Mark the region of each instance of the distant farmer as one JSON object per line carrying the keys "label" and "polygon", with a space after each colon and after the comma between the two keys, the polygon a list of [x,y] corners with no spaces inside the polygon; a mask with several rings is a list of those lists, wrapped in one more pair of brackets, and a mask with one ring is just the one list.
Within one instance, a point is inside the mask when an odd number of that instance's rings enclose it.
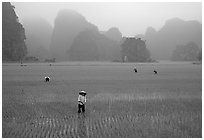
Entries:
{"label": "distant farmer", "polygon": [[157,72],[158,71],[154,70],[154,73],[157,74]]}
{"label": "distant farmer", "polygon": [[49,82],[50,81],[50,77],[45,77],[45,82]]}
{"label": "distant farmer", "polygon": [[134,71],[136,74],[137,72],[137,68],[135,66]]}
{"label": "distant farmer", "polygon": [[86,96],[86,92],[85,91],[81,91],[79,92],[78,101],[78,113],[81,113],[81,109],[83,113],[84,111],[85,113],[85,108]]}

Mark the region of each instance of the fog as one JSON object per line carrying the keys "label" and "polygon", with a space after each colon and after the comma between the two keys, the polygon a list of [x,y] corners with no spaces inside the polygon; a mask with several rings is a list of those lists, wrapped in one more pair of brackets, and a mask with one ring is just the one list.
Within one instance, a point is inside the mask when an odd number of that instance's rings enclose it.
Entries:
{"label": "fog", "polygon": [[124,3],[120,2],[114,3],[95,3],[91,2],[87,3],[71,3],[39,2],[31,3],[33,2],[11,2],[15,6],[15,10],[18,16],[20,21],[25,17],[29,17],[38,16],[44,18],[54,27],[54,21],[56,16],[60,9],[71,9],[76,11],[81,14],[90,22],[98,26],[99,30],[107,30],[112,27],[117,27],[121,32],[123,36],[133,36],[137,34],[144,34],[147,27],[151,26],[157,30],[158,30],[164,25],[166,20],[177,17],[184,20],[196,20],[202,23],[202,4],[197,2],[185,2],[158,3],[156,2],[152,3],[148,2],[144,3]]}
{"label": "fog", "polygon": [[[133,58],[138,61],[171,60],[173,52],[177,46],[185,46],[191,42],[200,48],[202,47],[202,3],[196,2],[172,2],[166,3],[150,2],[140,3],[136,2],[132,3],[118,2],[107,3],[80,2],[76,3],[36,2],[11,2],[15,7],[15,11],[20,21],[25,29],[26,39],[26,43],[28,50],[28,56],[35,56],[42,61],[48,58],[51,59],[56,58],[57,61],[109,61],[121,61],[121,55],[128,55],[121,53],[123,37],[132,37],[141,38],[145,43],[143,47],[144,50],[142,56],[143,58]],[[136,56],[136,55],[127,57],[131,59]],[[150,52],[150,58],[149,56],[147,52]]]}

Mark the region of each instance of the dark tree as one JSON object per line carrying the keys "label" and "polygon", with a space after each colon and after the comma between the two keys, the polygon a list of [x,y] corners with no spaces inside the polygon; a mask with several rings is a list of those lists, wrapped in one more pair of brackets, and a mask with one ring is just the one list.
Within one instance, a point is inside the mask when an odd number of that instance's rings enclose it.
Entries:
{"label": "dark tree", "polygon": [[177,46],[175,50],[173,51],[172,56],[172,60],[175,61],[193,61],[198,60],[198,55],[199,49],[198,45],[193,42],[189,42],[188,44],[184,45]]}
{"label": "dark tree", "polygon": [[14,10],[14,6],[11,5],[10,2],[2,2],[2,60],[5,61],[17,61],[22,60],[27,53],[27,49],[25,43],[25,32],[23,27],[22,24],[20,24]]}
{"label": "dark tree", "polygon": [[140,39],[141,38],[137,38],[137,39],[133,37],[134,38],[123,38],[123,43],[121,44],[122,50],[121,49],[122,56],[122,60],[127,59],[127,61],[132,62],[147,62],[151,60],[150,57],[150,53],[147,49],[146,46],[145,41]]}
{"label": "dark tree", "polygon": [[199,52],[197,57],[199,61],[202,61],[202,48]]}

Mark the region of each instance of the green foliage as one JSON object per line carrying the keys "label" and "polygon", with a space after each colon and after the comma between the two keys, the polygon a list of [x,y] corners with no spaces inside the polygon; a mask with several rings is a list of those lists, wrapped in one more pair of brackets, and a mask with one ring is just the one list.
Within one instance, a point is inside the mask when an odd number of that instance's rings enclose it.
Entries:
{"label": "green foliage", "polygon": [[124,61],[125,56],[126,56],[129,62],[146,62],[150,60],[151,60],[150,57],[150,53],[147,49],[146,46],[145,41],[144,41],[139,38],[138,39],[134,38],[125,38],[124,42],[121,45],[122,49],[121,53],[122,51],[122,57]]}
{"label": "green foliage", "polygon": [[183,45],[177,46],[175,50],[174,50],[172,54],[172,58],[170,58],[174,61],[193,61],[198,60],[198,56],[199,48],[194,42],[190,42],[186,45]]}
{"label": "green foliage", "polygon": [[6,60],[13,61],[18,61],[22,59],[26,55],[27,51],[27,49],[24,41],[25,39],[25,32],[23,26],[18,22],[18,18],[15,13],[14,8],[9,2],[3,2],[2,5],[2,57],[3,61],[8,61]]}

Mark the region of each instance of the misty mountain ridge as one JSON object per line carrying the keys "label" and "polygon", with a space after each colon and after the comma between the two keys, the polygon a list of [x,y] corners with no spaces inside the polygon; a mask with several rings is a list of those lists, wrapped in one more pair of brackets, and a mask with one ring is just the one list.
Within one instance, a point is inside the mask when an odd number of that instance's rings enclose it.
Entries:
{"label": "misty mountain ridge", "polygon": [[[106,31],[99,31],[97,26],[87,21],[85,17],[75,11],[67,9],[64,9],[59,11],[56,17],[54,26],[51,35],[40,34],[42,35],[35,35],[32,40],[39,40],[41,43],[44,35],[51,39],[44,39],[46,43],[51,45],[47,48],[50,50],[50,57],[58,59],[56,60],[58,61],[75,60],[77,55],[73,55],[69,52],[80,51],[78,50],[89,49],[93,50],[101,57],[90,57],[90,59],[97,60],[106,60],[110,58],[114,58],[118,58],[118,51],[119,53],[121,48],[120,46],[122,34],[117,27],[113,27]],[[147,47],[150,51],[153,59],[160,60],[170,60],[173,51],[177,45],[183,45],[189,42],[194,42],[200,47],[202,47],[202,26],[199,22],[195,21],[185,21],[178,18],[174,18],[166,21],[164,26],[160,30],[156,31],[153,27],[148,27],[144,35],[143,34],[139,34],[134,37],[146,40]],[[43,29],[42,28],[34,25],[41,24],[34,21],[31,21],[29,24],[33,24],[33,30],[46,32],[47,28]],[[27,40],[30,40],[31,35],[27,34]],[[115,49],[115,53],[113,57],[110,56]],[[90,42],[86,42],[85,39],[89,40]],[[37,44],[32,46],[41,46]],[[24,27],[28,29],[28,25]],[[95,45],[95,51],[93,48]],[[77,47],[74,50],[73,47]],[[50,25],[48,25],[50,29]],[[90,45],[88,48],[88,44]],[[37,53],[35,52],[33,55]],[[72,58],[70,57],[75,56]]]}
{"label": "misty mountain ridge", "polygon": [[113,60],[120,59],[120,47],[119,42],[112,40],[105,36],[106,35],[101,34],[97,31],[89,30],[84,31],[80,32],[74,40],[72,45],[68,52],[69,56],[69,60],[74,61],[108,61]]}
{"label": "misty mountain ridge", "polygon": [[49,52],[50,40],[52,32],[52,27],[45,19],[37,17],[31,18],[24,18],[22,22],[24,26],[25,29],[26,39],[25,41],[27,46],[28,52],[28,56],[34,56],[40,59],[40,60],[44,60],[45,58],[49,57]]}
{"label": "misty mountain ridge", "polygon": [[98,27],[90,23],[80,14],[72,10],[65,9],[63,10],[62,10],[58,13],[56,18],[55,21],[53,32],[51,39],[50,51],[51,51],[53,57],[59,60],[68,60],[68,57],[67,50],[69,50],[70,46],[71,46],[74,39],[78,34],[80,32],[88,29],[98,31]]}
{"label": "misty mountain ridge", "polygon": [[185,21],[178,18],[174,18],[166,21],[165,24],[160,30],[156,31],[154,28],[150,27],[147,28],[145,35],[142,36],[147,40],[147,45],[151,53],[153,58],[159,60],[170,60],[173,50],[175,49],[177,45],[182,45],[186,44],[190,42],[195,42],[201,49],[202,45],[202,24],[201,24],[197,21],[191,20],[193,21]]}
{"label": "misty mountain ridge", "polygon": [[116,41],[120,42],[122,38],[122,34],[119,30],[118,28],[114,27],[111,28],[107,31],[103,31],[102,34],[103,34],[110,39]]}

